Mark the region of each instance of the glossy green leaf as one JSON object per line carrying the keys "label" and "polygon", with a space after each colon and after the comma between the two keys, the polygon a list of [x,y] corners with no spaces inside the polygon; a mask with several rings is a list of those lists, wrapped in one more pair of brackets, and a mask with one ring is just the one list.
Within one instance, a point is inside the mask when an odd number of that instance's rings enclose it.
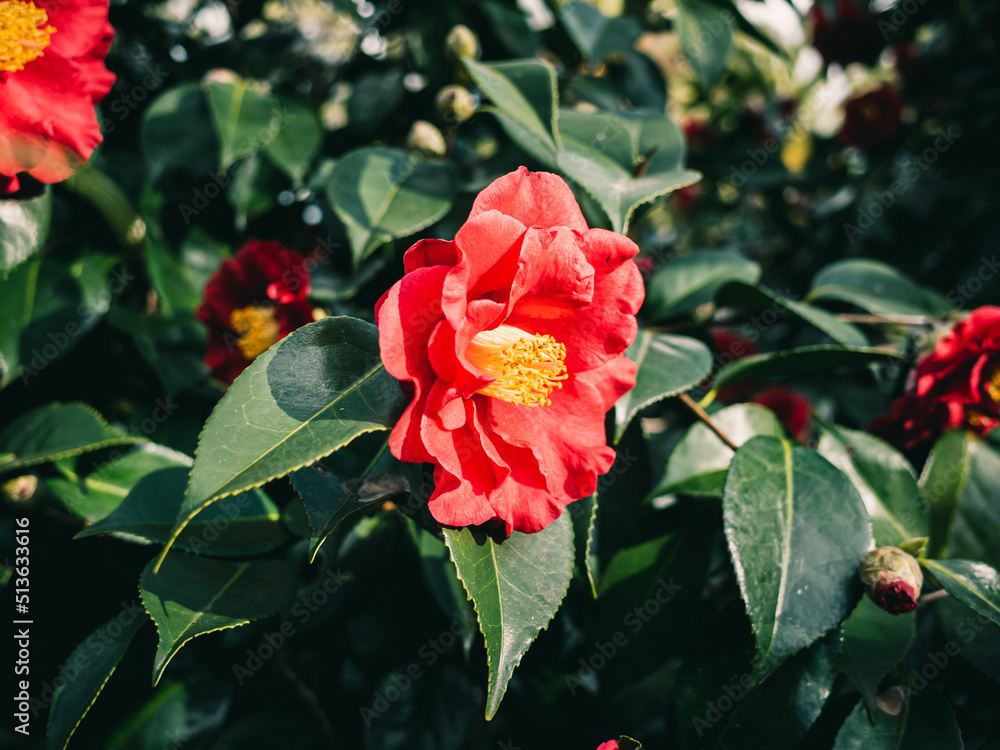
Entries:
{"label": "glossy green leaf", "polygon": [[295,592],[294,566],[284,560],[266,560],[251,562],[229,562],[194,556],[184,553],[174,553],[167,556],[158,573],[153,572],[153,561],[145,568],[140,581],[140,593],[144,606],[156,624],[159,636],[159,644],[154,662],[153,684],[157,684],[173,656],[192,638],[219,630],[237,627],[279,611],[293,600]]}
{"label": "glossy green leaf", "polygon": [[[535,60],[524,60],[484,64],[469,60],[463,61],[473,80],[486,97],[492,101],[501,115],[501,124],[507,129],[510,124],[515,126],[515,133],[524,132],[533,145],[528,152],[538,156],[533,150],[540,150],[551,162],[559,148],[557,124],[558,112],[558,96],[555,72],[550,66]],[[521,143],[516,136],[508,130],[509,134]]]}
{"label": "glossy green leaf", "polygon": [[722,305],[753,306],[785,311],[817,328],[838,343],[848,346],[868,346],[869,340],[855,325],[841,321],[834,315],[818,307],[789,298],[760,285],[752,285],[739,281],[731,281],[718,291],[716,301]]}
{"label": "glossy green leaf", "polygon": [[[287,541],[288,536],[280,523],[280,514],[276,505],[260,490],[251,491],[217,501],[195,516],[176,540],[175,546],[181,549],[218,555],[248,555],[259,554],[275,549]],[[170,538],[184,497],[191,461],[185,456],[186,462],[179,461],[167,467],[147,473],[133,486],[124,499],[110,514],[78,533],[75,539],[105,534],[115,534],[131,540],[139,539],[162,543]]]}
{"label": "glossy green leaf", "polygon": [[[232,691],[225,680],[208,678],[203,671],[186,677],[184,681],[165,681],[154,689],[150,695],[116,726],[101,750],[177,750],[184,745],[195,744],[200,747],[205,744],[201,735],[210,732],[216,734],[229,724],[232,715],[228,710],[232,702]],[[211,747],[215,750],[217,746],[213,743]],[[251,743],[244,742],[244,748]]]}
{"label": "glossy green leaf", "polygon": [[949,702],[936,690],[926,689],[912,695],[904,704],[898,715],[892,716],[880,710],[876,710],[874,724],[865,708],[864,702],[859,702],[849,715],[837,734],[833,750],[962,750],[963,745],[959,728]]}
{"label": "glossy green leaf", "polygon": [[576,552],[576,564],[578,568],[586,577],[592,596],[597,599],[601,576],[597,554],[597,518],[599,502],[599,493],[580,499],[567,507],[572,519]]}
{"label": "glossy green leaf", "polygon": [[386,372],[380,360],[377,331],[374,325],[349,317],[329,317],[295,331],[254,360],[228,390],[209,417],[200,437],[188,488],[171,543],[195,515],[217,499],[258,487],[270,480],[291,473],[339,449],[363,433],[392,428],[406,403],[397,381]]}
{"label": "glossy green leaf", "polygon": [[734,17],[734,13],[721,10],[712,4],[698,0],[677,0],[678,18],[677,28],[683,51],[697,73],[702,85],[707,91],[725,69],[727,60],[733,45],[732,28],[729,18]]}
{"label": "glossy green leaf", "polygon": [[449,211],[456,191],[456,179],[451,163],[428,160],[404,150],[381,147],[365,147],[350,152],[337,162],[327,185],[327,198],[335,213],[345,225],[355,262],[359,264],[379,247],[393,239],[406,237],[436,222]]}
{"label": "glossy green leaf", "polygon": [[486,718],[491,718],[497,711],[513,671],[541,629],[546,628],[558,609],[569,587],[573,565],[572,527],[567,512],[540,532],[527,534],[515,531],[501,543],[468,528],[444,530],[445,540],[464,586],[475,607],[486,645],[489,671],[486,709]]}
{"label": "glossy green leaf", "polygon": [[973,454],[976,449],[973,435],[963,430],[953,430],[944,434],[935,444],[921,474],[919,485],[922,498],[928,510],[930,536],[926,553],[930,557],[947,556],[959,504],[970,476]]}
{"label": "glossy green leaf", "polygon": [[259,151],[276,138],[278,134],[286,125],[280,108],[272,96],[262,90],[261,84],[243,79],[228,71],[216,71],[208,75],[205,96],[220,145],[218,168],[220,172],[226,169],[234,162]]}
{"label": "glossy green leaf", "polygon": [[[670,456],[664,477],[649,497],[656,497],[668,494],[684,494],[722,497],[727,471],[734,453],[707,425],[699,420],[690,427],[674,448]],[[738,446],[759,434],[782,439],[785,435],[783,427],[772,411],[754,404],[734,404],[712,414],[712,419],[723,432]]]}
{"label": "glossy green leaf", "polygon": [[688,313],[704,303],[713,301],[716,293],[731,281],[740,281],[751,286],[757,283],[761,275],[761,267],[735,250],[701,250],[694,253],[667,261],[654,275],[647,286],[646,306],[653,320],[661,320]]}
{"label": "glossy green leaf", "polygon": [[581,0],[575,0],[561,7],[561,20],[580,51],[593,63],[599,63],[613,53],[630,51],[636,40],[642,33],[642,27],[636,19],[628,16],[608,18],[597,7]]}
{"label": "glossy green leaf", "polygon": [[99,462],[87,457],[62,459],[55,462],[54,467],[62,476],[44,479],[46,486],[62,503],[70,513],[92,524],[104,518],[121,506],[124,500],[136,484],[149,474],[170,467],[183,467],[186,486],[186,475],[190,465],[190,458],[155,443],[142,443],[135,449],[123,453],[117,450]]}
{"label": "glossy green leaf", "polygon": [[47,750],[63,750],[113,674],[136,632],[148,621],[143,610],[136,605],[133,609],[120,612],[86,638],[73,652],[65,663],[67,669],[75,670],[75,677],[59,681],[52,698],[45,740]]}
{"label": "glossy green leaf", "polygon": [[958,649],[961,656],[970,664],[992,680],[1000,681],[1000,627],[984,616],[972,611],[967,607],[951,597],[946,597],[934,602],[934,613],[946,644],[950,642]]}
{"label": "glossy green leaf", "polygon": [[760,681],[791,655],[804,648],[846,618],[858,595],[857,568],[865,553],[873,547],[870,522],[861,499],[848,478],[815,452],[772,437],[756,437],[741,446],[732,460],[726,482],[723,501],[725,531],[741,591],[755,634],[758,655],[753,677]]}
{"label": "glossy green leaf", "polygon": [[636,385],[615,403],[615,442],[619,441],[632,419],[644,408],[658,401],[690,389],[708,376],[712,367],[712,356],[706,345],[699,340],[684,336],[656,333],[642,329],[626,352],[626,356],[637,363]]}
{"label": "glossy green leaf", "polygon": [[941,560],[920,559],[921,565],[932,573],[939,584],[951,595],[977,613],[1000,625],[1000,572],[984,563],[974,561],[953,559]]}
{"label": "glossy green leaf", "polygon": [[383,441],[382,447],[373,458],[361,454],[350,446],[340,450],[325,464],[317,463],[295,471],[289,477],[304,503],[313,533],[310,542],[310,561],[314,560],[319,549],[331,532],[347,517],[397,493],[409,490],[405,477],[389,470],[397,465],[387,450],[387,443]]}
{"label": "glossy green leaf", "polygon": [[0,434],[0,473],[23,468],[116,445],[144,442],[144,439],[126,435],[109,425],[94,409],[80,402],[68,403],[53,402],[21,416],[9,424]]}
{"label": "glossy green leaf", "polygon": [[143,112],[140,135],[152,182],[158,182],[170,172],[181,171],[204,182],[211,170],[217,166],[219,145],[205,99],[198,82],[190,82],[169,88],[152,102]]}
{"label": "glossy green leaf", "polygon": [[284,172],[293,180],[301,182],[304,178],[312,161],[318,153],[323,141],[323,132],[322,127],[313,109],[297,102],[283,99],[280,103],[282,111],[282,120],[284,124],[273,140],[264,147],[265,154]]}
{"label": "glossy green leaf", "polygon": [[0,199],[0,281],[5,280],[11,271],[39,251],[47,235],[51,213],[51,189],[47,187],[40,196],[25,200],[11,199]]}
{"label": "glossy green leaf", "polygon": [[785,376],[798,374],[829,373],[839,369],[865,366],[873,363],[905,359],[902,355],[892,350],[870,347],[850,347],[831,345],[816,345],[795,348],[778,352],[753,355],[740,359],[723,368],[713,381],[713,388],[717,389],[733,383],[779,375]]}
{"label": "glossy green leaf", "polygon": [[936,294],[919,286],[896,269],[884,263],[867,259],[849,259],[830,264],[818,272],[812,281],[811,289],[806,298],[807,302],[823,299],[850,303],[873,314],[934,315],[947,311],[951,307]]}
{"label": "glossy green leaf", "polygon": [[874,538],[877,546],[897,545],[907,540],[928,535],[927,515],[920,498],[916,476],[908,460],[892,447],[880,439],[863,432],[830,425],[821,425],[818,452],[846,475],[860,495],[871,519]]}
{"label": "glossy green leaf", "polygon": [[39,274],[40,260],[36,258],[32,261],[23,263],[15,269],[4,279],[0,279],[0,389],[9,384],[18,374],[21,362],[21,339],[24,330],[30,323]]}
{"label": "glossy green leaf", "polygon": [[888,614],[867,597],[862,597],[856,608],[843,624],[843,644],[840,656],[840,669],[860,692],[870,714],[874,716],[879,683],[892,667],[902,660],[915,636],[915,612],[898,615]]}

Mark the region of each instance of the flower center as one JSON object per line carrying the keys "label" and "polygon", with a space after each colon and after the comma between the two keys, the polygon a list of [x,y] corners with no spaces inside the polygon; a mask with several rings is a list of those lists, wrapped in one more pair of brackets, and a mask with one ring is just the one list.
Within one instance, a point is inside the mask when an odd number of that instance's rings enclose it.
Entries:
{"label": "flower center", "polygon": [[568,377],[565,365],[566,347],[549,335],[533,335],[513,326],[501,325],[495,329],[481,332],[474,337],[465,354],[471,364],[495,379],[493,383],[477,392],[516,404],[531,406],[545,406],[552,403],[548,397],[552,390],[562,387],[562,382]]}
{"label": "flower center", "polygon": [[1000,405],[1000,362],[992,365],[992,371],[988,377],[984,385],[985,391],[994,402]]}
{"label": "flower center", "polygon": [[247,360],[252,360],[280,339],[280,327],[277,321],[272,307],[249,306],[232,311],[230,318],[232,329],[239,334],[238,347]]}
{"label": "flower center", "polygon": [[43,51],[50,43],[50,35],[56,32],[55,28],[46,24],[48,18],[45,10],[37,8],[33,2],[22,2],[22,0],[1,0],[0,5],[0,71],[9,72],[19,71],[35,59],[43,55]]}

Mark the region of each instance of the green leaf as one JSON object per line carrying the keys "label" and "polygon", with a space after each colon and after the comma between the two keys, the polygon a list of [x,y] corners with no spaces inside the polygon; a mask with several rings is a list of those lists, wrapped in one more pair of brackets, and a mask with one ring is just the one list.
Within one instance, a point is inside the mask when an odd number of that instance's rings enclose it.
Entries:
{"label": "green leaf", "polygon": [[390,240],[408,236],[436,222],[450,210],[456,189],[455,171],[450,163],[431,161],[404,150],[381,147],[364,147],[350,152],[338,161],[327,184],[327,198],[335,213],[345,225],[355,263],[359,264],[375,250]]}
{"label": "green leaf", "polygon": [[[550,155],[546,161],[551,161],[559,149],[557,124],[558,112],[558,95],[555,71],[552,67],[536,60],[521,60],[483,64],[467,59],[463,61],[473,80],[486,97],[492,101],[502,115],[501,122],[505,127],[509,124],[516,126],[516,132],[523,132],[546,153]],[[517,140],[513,133],[508,132]]]}
{"label": "green leaf", "polygon": [[736,250],[701,250],[692,254],[669,260],[657,271],[648,284],[646,304],[652,320],[658,321],[688,313],[703,304],[713,300],[717,292],[730,282],[739,281],[751,286],[757,283],[761,275],[761,268],[757,263],[748,259]]}
{"label": "green leaf", "polygon": [[920,564],[933,573],[935,578],[942,587],[956,599],[977,613],[1000,625],[1000,575],[994,568],[981,562],[954,559],[940,560],[919,559]]}
{"label": "green leaf", "polygon": [[162,446],[151,443],[145,443],[121,456],[121,451],[115,451],[102,462],[73,457],[56,461],[54,467],[63,476],[44,479],[46,487],[59,499],[69,512],[86,521],[93,523],[103,519],[119,507],[135,485],[146,475],[168,467],[184,466],[185,484],[190,458]]}
{"label": "green leaf", "polygon": [[894,350],[871,347],[851,347],[832,345],[815,345],[795,348],[778,352],[753,355],[738,360],[723,368],[713,381],[713,388],[717,390],[733,383],[773,376],[819,373],[829,373],[838,369],[858,367],[881,361],[906,359]]}
{"label": "green leaf", "polygon": [[[212,732],[216,737],[231,716],[228,711],[232,701],[231,690],[224,679],[207,677],[202,670],[190,676],[184,681],[166,681],[158,687],[115,727],[102,750],[179,750],[180,746],[192,744],[203,748],[202,735]],[[219,750],[219,745],[212,743],[213,750]],[[258,740],[263,735],[257,734],[253,739]],[[244,747],[252,743],[244,742]]]}
{"label": "green leaf", "polygon": [[600,491],[592,495],[577,501],[567,507],[572,519],[576,552],[576,565],[585,575],[593,597],[598,598],[600,575],[599,563],[597,555],[597,517]]}
{"label": "green leaf", "polygon": [[[280,523],[280,513],[276,505],[260,490],[252,490],[214,503],[195,516],[175,542],[177,548],[216,555],[250,555],[264,553],[280,546],[289,538]],[[164,542],[170,538],[183,500],[191,462],[185,455],[186,461],[178,461],[170,466],[148,473],[138,481],[117,508],[108,515],[79,532],[75,539],[105,534],[116,534],[133,541],[137,538],[157,542]]]}
{"label": "green leaf", "polygon": [[599,63],[612,54],[618,52],[626,52],[632,49],[635,42],[642,33],[642,27],[636,18],[624,16],[608,18],[595,6],[581,0],[575,0],[561,7],[561,19],[567,31],[580,51],[593,63]]}
{"label": "green leaf", "polygon": [[880,710],[875,711],[874,722],[870,718],[863,701],[856,705],[838,732],[833,750],[962,750],[963,745],[959,728],[948,700],[936,690],[923,690],[909,695],[898,715],[892,716]]}
{"label": "green leaf", "polygon": [[40,249],[48,232],[51,210],[51,189],[47,186],[40,196],[25,200],[9,199],[0,199],[0,281],[5,280],[13,269],[37,253]]}
{"label": "green leaf", "polygon": [[144,442],[143,438],[129,436],[108,425],[96,411],[87,405],[79,402],[65,404],[53,402],[21,416],[9,424],[0,434],[0,469],[0,473],[48,462],[116,445]]}
{"label": "green leaf", "polygon": [[846,302],[874,314],[935,315],[950,309],[950,305],[934,293],[922,288],[895,268],[881,262],[865,259],[848,259],[831,264],[820,270],[812,280],[811,290],[806,297],[807,302],[822,299]]}
{"label": "green leaf", "polygon": [[203,180],[217,163],[213,156],[219,152],[219,147],[205,99],[198,82],[190,82],[171,88],[155,99],[143,112],[140,135],[152,182],[159,182],[169,171],[180,170],[193,177]]}
{"label": "green leaf", "polygon": [[15,268],[6,279],[0,279],[0,388],[5,387],[18,374],[21,363],[21,341],[24,329],[30,324],[41,262],[36,258]]}
{"label": "green leaf", "polygon": [[419,555],[422,574],[432,597],[444,613],[460,626],[461,639],[466,656],[470,653],[476,632],[476,614],[467,597],[462,583],[456,574],[456,567],[452,561],[446,544],[442,539],[407,518],[407,524],[411,531]]}
{"label": "green leaf", "polygon": [[559,116],[559,132],[562,148],[557,157],[555,166],[582,187],[602,206],[616,232],[625,233],[636,207],[699,180],[700,173],[682,168],[685,148],[683,137],[675,124],[662,115],[641,112],[599,113],[592,114],[563,109]]}
{"label": "green leaf", "polygon": [[81,642],[65,662],[65,667],[75,669],[75,675],[59,681],[53,695],[46,733],[46,750],[63,750],[113,674],[136,632],[147,622],[142,610],[138,612],[124,611],[116,615]]}
{"label": "green leaf", "polygon": [[318,153],[323,141],[323,129],[312,108],[294,101],[282,100],[280,104],[282,109],[284,125],[273,140],[264,147],[264,151],[274,164],[296,182],[303,181],[312,161]]}
{"label": "green leaf", "polygon": [[573,561],[572,526],[566,512],[541,532],[526,534],[516,531],[500,543],[469,528],[444,530],[445,540],[464,586],[475,606],[481,631],[485,638],[489,670],[486,719],[492,718],[499,706],[513,671],[541,629],[546,628],[567,592],[572,575]]}
{"label": "green leaf", "polygon": [[348,317],[329,317],[294,331],[254,360],[226,392],[209,417],[199,439],[189,486],[175,529],[163,555],[193,516],[217,499],[252,489],[303,467],[339,449],[363,433],[391,428],[407,403],[396,381],[386,372],[380,360],[377,329],[369,323]]}
{"label": "green leaf", "polygon": [[260,84],[243,79],[230,71],[216,71],[207,78],[206,99],[220,145],[218,170],[222,172],[234,162],[257,152],[270,143],[285,126],[281,111],[273,97],[263,92]]}
{"label": "green leaf", "polygon": [[770,437],[756,437],[744,444],[734,455],[726,482],[723,501],[725,531],[741,591],[755,634],[758,655],[753,678],[761,681],[782,662],[844,620],[859,594],[857,575],[859,562],[873,545],[870,524],[863,503],[849,480],[826,460],[810,450]]}
{"label": "green leaf", "polygon": [[970,475],[972,459],[975,448],[975,440],[971,434],[963,430],[953,430],[946,433],[937,440],[924,467],[919,483],[921,496],[928,509],[930,533],[926,554],[931,558],[946,556],[960,502]]}
{"label": "green leaf", "polygon": [[626,356],[637,363],[636,385],[615,403],[615,442],[619,441],[633,418],[644,408],[656,402],[687,390],[701,382],[710,373],[712,366],[712,356],[707,346],[699,340],[684,336],[650,332],[643,328],[626,352]]}
{"label": "green leaf", "polygon": [[683,51],[695,70],[704,89],[708,90],[725,69],[727,60],[733,45],[732,28],[729,18],[735,15],[731,12],[727,13],[702,0],[677,0],[678,18],[677,28]]}
{"label": "green leaf", "polygon": [[295,592],[295,579],[293,565],[283,560],[266,560],[251,562],[229,562],[194,556],[184,553],[174,553],[167,557],[158,573],[153,572],[154,561],[147,565],[140,580],[140,595],[145,607],[157,626],[159,642],[153,668],[153,685],[157,684],[170,661],[183,645],[193,638],[211,632],[236,627],[279,611],[293,600]]}
{"label": "green leaf", "polygon": [[867,346],[869,342],[866,336],[856,327],[849,323],[841,321],[834,315],[820,308],[791,299],[760,285],[752,285],[739,281],[732,281],[721,288],[716,296],[716,301],[721,305],[756,306],[762,308],[782,309],[817,328],[838,343],[848,346]]}
{"label": "green leaf", "polygon": [[[656,489],[650,494],[650,498],[671,494],[684,494],[722,497],[727,472],[734,453],[705,423],[698,421],[690,427],[674,448],[670,456],[665,474]],[[759,434],[782,439],[785,435],[782,425],[772,411],[756,404],[734,404],[711,415],[714,422],[738,447]]]}
{"label": "green leaf", "polygon": [[843,624],[843,644],[840,657],[840,669],[860,692],[870,714],[874,717],[879,683],[892,667],[902,660],[915,636],[915,613],[911,612],[901,615],[892,615],[884,611],[867,597],[862,597],[856,608]]}
{"label": "green leaf", "polygon": [[967,662],[994,681],[1000,681],[1000,626],[994,624],[986,617],[971,611],[967,607],[951,597],[945,597],[934,602],[934,613],[941,628],[941,632],[946,644],[951,643]]}
{"label": "green leaf", "polygon": [[387,441],[383,441],[381,448],[372,459],[353,450],[353,445],[341,449],[325,464],[317,463],[295,471],[290,476],[290,480],[304,502],[313,535],[310,541],[310,563],[314,560],[323,542],[344,519],[356,512],[372,507],[373,503],[409,489],[406,479],[400,474],[388,470],[397,465],[387,450]]}
{"label": "green leaf", "polygon": [[920,498],[916,475],[907,459],[884,441],[861,431],[821,424],[818,452],[846,475],[860,495],[871,519],[876,546],[895,546],[907,540],[928,535],[927,515]]}

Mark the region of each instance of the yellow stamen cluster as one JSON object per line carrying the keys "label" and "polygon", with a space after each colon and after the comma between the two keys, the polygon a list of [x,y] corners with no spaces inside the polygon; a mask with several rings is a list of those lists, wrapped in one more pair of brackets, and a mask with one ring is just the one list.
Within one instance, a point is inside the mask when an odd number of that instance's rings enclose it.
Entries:
{"label": "yellow stamen cluster", "polygon": [[993,401],[1000,404],[1000,362],[993,366],[992,371],[988,376],[984,387],[987,393]]}
{"label": "yellow stamen cluster", "polygon": [[516,404],[530,406],[549,406],[552,402],[548,397],[552,390],[562,387],[562,382],[568,377],[565,365],[566,347],[549,335],[533,335],[513,326],[501,325],[495,329],[481,332],[474,337],[466,352],[467,360],[478,369],[496,380],[478,392]]}
{"label": "yellow stamen cluster", "polygon": [[265,307],[249,306],[232,311],[230,318],[232,329],[240,336],[237,344],[241,352],[247,360],[252,360],[262,353],[279,340],[280,332],[280,326],[275,317],[273,307]]}
{"label": "yellow stamen cluster", "polygon": [[22,2],[22,0],[1,0],[0,5],[0,71],[13,72],[23,70],[26,65],[42,55],[44,50],[50,43],[50,35],[56,32],[55,28],[46,24],[48,19],[46,11],[35,7],[34,2]]}

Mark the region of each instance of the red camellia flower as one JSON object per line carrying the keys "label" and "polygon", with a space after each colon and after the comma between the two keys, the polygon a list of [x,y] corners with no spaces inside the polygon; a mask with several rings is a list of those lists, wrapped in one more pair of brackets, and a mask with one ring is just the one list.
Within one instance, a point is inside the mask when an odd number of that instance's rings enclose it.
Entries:
{"label": "red camellia flower", "polygon": [[456,527],[502,521],[507,531],[538,532],[555,520],[566,504],[595,492],[597,476],[610,469],[616,454],[606,444],[604,418],[609,408],[634,385],[636,366],[622,354],[637,334],[635,315],[645,295],[640,275],[631,259],[639,250],[631,240],[606,230],[589,229],[568,186],[557,175],[528,172],[524,167],[493,182],[477,197],[469,217],[451,242],[425,239],[409,249],[404,258],[405,274],[376,305],[382,362],[414,397],[388,440],[393,455],[404,461],[434,463],[435,490],[429,501],[430,512],[442,524]]}
{"label": "red camellia flower", "polygon": [[274,242],[248,241],[233,258],[225,261],[206,286],[204,301],[197,311],[197,317],[207,325],[209,334],[206,364],[216,377],[223,382],[232,383],[251,361],[273,344],[298,328],[313,321],[313,308],[307,300],[310,289],[309,267],[301,255]]}
{"label": "red camellia flower", "polygon": [[844,65],[854,62],[859,62],[870,66],[876,62],[885,45],[883,35],[878,26],[878,18],[861,7],[856,0],[838,0],[833,18],[829,17],[821,2],[815,2],[809,13],[813,44],[820,53],[826,65],[837,63]]}
{"label": "red camellia flower", "polygon": [[619,745],[617,740],[610,740],[603,743],[596,748],[596,750],[619,750]]}
{"label": "red camellia flower", "polygon": [[903,614],[914,610],[917,606],[923,582],[923,575],[919,564],[914,557],[896,547],[890,546],[876,549],[868,553],[863,560],[860,569],[860,578],[867,594],[879,607],[893,615]]}
{"label": "red camellia flower", "polygon": [[845,145],[868,149],[881,145],[896,136],[901,127],[901,116],[903,108],[903,100],[898,91],[890,86],[883,86],[879,88],[848,100],[845,105],[845,118],[837,138]]}
{"label": "red camellia flower", "polygon": [[790,435],[796,440],[801,443],[805,442],[811,430],[812,420],[812,403],[810,399],[800,392],[779,386],[773,386],[755,393],[751,399],[751,403],[759,404],[772,411]]}
{"label": "red camellia flower", "polygon": [[9,193],[17,189],[17,173],[26,172],[42,182],[57,182],[65,179],[87,160],[102,139],[94,107],[108,92],[115,78],[104,66],[104,58],[110,46],[114,32],[108,21],[108,0],[0,0],[0,174],[9,178],[0,188]]}
{"label": "red camellia flower", "polygon": [[983,436],[1000,424],[1000,307],[986,306],[974,311],[937,342],[935,349],[917,361],[915,388],[893,402],[890,413],[874,420],[868,428],[872,433],[903,449],[908,449],[939,436],[945,429],[966,428]]}

